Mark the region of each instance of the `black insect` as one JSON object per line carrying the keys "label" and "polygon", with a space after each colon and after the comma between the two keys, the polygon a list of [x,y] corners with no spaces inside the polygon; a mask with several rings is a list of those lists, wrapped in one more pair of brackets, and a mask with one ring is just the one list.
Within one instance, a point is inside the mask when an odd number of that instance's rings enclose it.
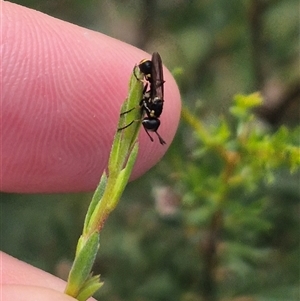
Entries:
{"label": "black insect", "polygon": [[[139,107],[141,111],[142,119],[142,124],[147,134],[152,142],[154,141],[148,131],[155,132],[159,139],[159,141],[162,145],[166,143],[157,131],[160,125],[160,121],[159,118],[161,114],[163,109],[164,97],[164,85],[163,72],[162,61],[158,52],[154,52],[150,61],[146,59],[141,61],[138,65],[139,69],[144,76],[146,82],[143,91],[143,97],[139,104]],[[134,120],[118,130],[122,130],[128,127],[136,121],[139,120]],[[125,112],[122,112],[121,115],[131,112],[135,107]],[[135,74],[134,72],[135,77],[139,80]]]}

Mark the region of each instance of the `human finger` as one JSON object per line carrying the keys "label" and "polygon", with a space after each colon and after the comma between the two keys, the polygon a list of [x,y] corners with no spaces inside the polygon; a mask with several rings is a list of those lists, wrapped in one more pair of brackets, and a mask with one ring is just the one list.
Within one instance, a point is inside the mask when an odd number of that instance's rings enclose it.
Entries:
{"label": "human finger", "polygon": [[[8,192],[66,192],[87,191],[95,189],[102,171],[105,169],[119,114],[120,107],[127,95],[128,81],[134,65],[147,55],[137,48],[104,35],[51,17],[36,11],[8,2],[2,2],[2,55],[1,140],[1,157],[0,190]],[[175,134],[178,125],[180,113],[180,95],[176,84],[169,72],[165,68],[165,101],[159,131],[168,146],[161,146],[157,140],[152,143],[142,130],[140,137],[140,152],[133,173],[133,178],[138,177],[158,162],[165,153]]]}

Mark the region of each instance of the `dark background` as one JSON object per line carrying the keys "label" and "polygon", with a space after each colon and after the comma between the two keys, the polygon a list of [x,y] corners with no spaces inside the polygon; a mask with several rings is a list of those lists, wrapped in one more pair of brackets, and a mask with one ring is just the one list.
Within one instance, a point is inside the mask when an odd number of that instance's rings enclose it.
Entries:
{"label": "dark background", "polygon": [[[180,88],[183,104],[191,108],[195,114],[210,124],[214,123],[220,115],[226,116],[234,94],[261,91],[265,100],[264,106],[257,112],[260,118],[275,130],[283,124],[292,129],[299,124],[300,79],[299,72],[299,4],[297,0],[199,1],[139,1],[59,0],[47,1],[22,0],[14,2],[46,13],[50,15],[103,33],[139,47],[149,52],[159,51],[166,66],[173,72]],[[129,185],[119,205],[109,218],[101,234],[101,245],[94,271],[100,274],[105,283],[98,295],[99,300],[117,301],[122,300],[155,301],[234,300],[238,301],[263,300],[300,300],[299,291],[299,174],[290,175],[284,168],[276,173],[276,182],[271,186],[259,185],[257,191],[272,201],[272,209],[264,218],[272,223],[272,231],[266,235],[261,229],[254,230],[251,248],[243,250],[252,256],[240,257],[232,253],[225,258],[221,255],[216,268],[210,272],[214,275],[213,287],[208,288],[202,242],[206,226],[189,227],[184,200],[190,191],[182,189],[173,173],[177,171],[175,158],[187,158],[181,145],[193,148],[192,135],[182,123],[174,142],[164,159],[146,175]],[[1,225],[0,245],[2,250],[16,257],[64,278],[73,256],[91,194],[61,195],[19,195],[2,193],[0,197]],[[236,237],[230,237],[231,241],[238,242],[244,234],[236,230]],[[253,257],[253,240],[258,249]],[[169,208],[160,200],[169,199]],[[203,292],[208,290],[216,292],[210,295]],[[224,242],[229,238],[224,235]]]}

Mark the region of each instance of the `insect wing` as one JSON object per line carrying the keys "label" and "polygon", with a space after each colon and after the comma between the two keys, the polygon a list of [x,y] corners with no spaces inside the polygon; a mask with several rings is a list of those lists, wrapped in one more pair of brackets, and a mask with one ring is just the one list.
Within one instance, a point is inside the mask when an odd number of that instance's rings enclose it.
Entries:
{"label": "insect wing", "polygon": [[153,100],[156,96],[157,97],[162,100],[163,100],[164,96],[164,86],[163,69],[162,60],[158,52],[154,52],[152,56],[152,63],[151,82],[151,97]]}

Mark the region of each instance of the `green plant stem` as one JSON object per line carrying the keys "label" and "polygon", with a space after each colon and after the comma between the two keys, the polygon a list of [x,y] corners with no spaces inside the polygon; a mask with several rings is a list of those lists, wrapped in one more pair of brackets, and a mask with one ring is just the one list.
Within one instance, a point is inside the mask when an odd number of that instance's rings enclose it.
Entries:
{"label": "green plant stem", "polygon": [[[74,262],[70,271],[66,288],[64,292],[80,301],[85,301],[95,293],[102,285],[99,276],[91,276],[91,270],[99,248],[99,234],[108,216],[116,207],[130,177],[138,152],[138,147],[137,136],[140,128],[141,122],[140,110],[136,109],[127,114],[122,115],[122,112],[139,107],[139,103],[142,98],[143,84],[133,74],[130,80],[128,97],[122,107],[119,121],[118,128],[126,128],[121,131],[117,130],[114,139],[109,159],[108,167],[108,171],[103,173],[98,186],[96,189],[86,215],[84,223],[83,232],[79,239],[77,244]],[[138,67],[134,74],[140,76]],[[125,127],[133,120],[138,122],[133,122],[131,126]]]}

